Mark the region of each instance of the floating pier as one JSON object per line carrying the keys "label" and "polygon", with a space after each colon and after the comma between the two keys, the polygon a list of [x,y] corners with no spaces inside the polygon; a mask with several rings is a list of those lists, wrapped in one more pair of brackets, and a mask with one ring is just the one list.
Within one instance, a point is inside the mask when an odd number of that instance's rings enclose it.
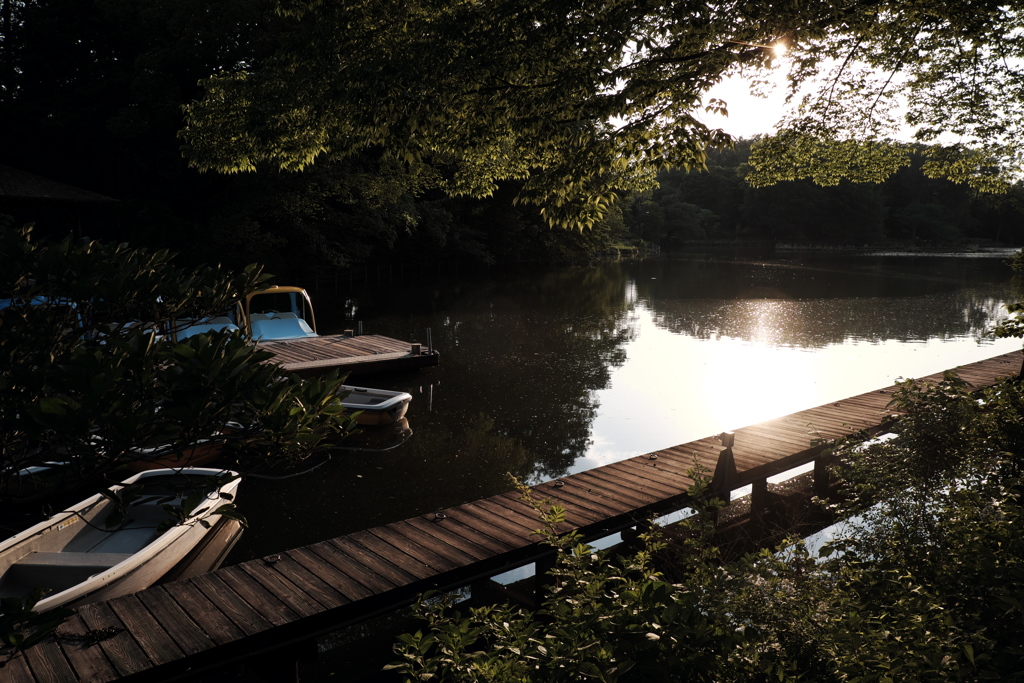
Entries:
{"label": "floating pier", "polygon": [[316,375],[335,369],[347,372],[351,376],[385,372],[410,370],[437,365],[439,360],[438,351],[417,343],[402,341],[379,335],[358,335],[342,334],[280,341],[260,342],[258,347],[274,354],[274,361],[282,364],[285,370],[304,376]]}
{"label": "floating pier", "polygon": [[[487,585],[490,577],[529,563],[550,561],[551,549],[539,543],[534,531],[541,525],[535,513],[514,491],[303,547],[83,607],[51,636],[3,668],[3,681],[144,681],[187,680],[230,663],[265,655],[263,662],[290,662],[294,674],[294,651],[317,636],[408,605],[427,589],[446,590]],[[751,484],[755,500],[767,489],[766,478],[814,462],[815,487],[827,486],[822,442],[858,432],[878,433],[889,418],[888,405],[894,387],[886,387],[721,435],[650,453],[535,486],[533,493],[567,509],[563,530],[579,529],[588,540],[629,529],[655,515],[681,509],[688,505],[689,472],[696,462],[715,475],[714,484],[723,493]],[[956,368],[962,378],[979,388],[1015,374],[1020,366],[1019,351]],[[922,379],[936,383],[943,376],[939,373]]]}

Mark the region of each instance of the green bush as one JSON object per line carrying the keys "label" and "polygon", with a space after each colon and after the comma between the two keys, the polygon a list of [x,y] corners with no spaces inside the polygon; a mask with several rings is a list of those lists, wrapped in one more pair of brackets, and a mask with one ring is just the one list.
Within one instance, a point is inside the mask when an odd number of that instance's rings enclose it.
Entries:
{"label": "green bush", "polygon": [[[399,661],[387,667],[411,681],[877,681],[1024,680],[1024,602],[1024,539],[1020,503],[1020,442],[1024,394],[1016,383],[1005,383],[974,396],[958,377],[949,374],[937,387],[903,382],[892,406],[904,413],[894,426],[899,438],[874,445],[840,444],[835,455],[849,496],[847,534],[813,558],[800,541],[723,563],[711,543],[712,524],[698,515],[682,521],[685,552],[661,553],[667,543],[656,530],[643,535],[641,551],[619,557],[581,544],[577,533],[556,533],[565,512],[533,500],[545,527],[540,531],[557,554],[544,601],[535,612],[503,605],[474,608],[464,614],[447,600],[422,600],[414,611],[426,622],[423,630],[400,636],[394,649]],[[686,566],[671,568],[678,581],[668,582],[657,563],[659,557],[682,558]],[[702,510],[715,506],[705,500],[707,482],[699,480],[691,495]]]}

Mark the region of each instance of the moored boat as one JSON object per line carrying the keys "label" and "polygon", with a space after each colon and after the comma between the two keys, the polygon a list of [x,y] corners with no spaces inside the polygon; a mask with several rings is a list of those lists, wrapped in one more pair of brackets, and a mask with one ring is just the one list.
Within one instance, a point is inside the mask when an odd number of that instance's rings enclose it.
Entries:
{"label": "moored boat", "polygon": [[353,375],[400,370],[409,370],[438,365],[439,355],[430,342],[430,332],[428,328],[426,347],[417,342],[406,342],[378,335],[353,334],[351,329],[342,334],[318,335],[311,299],[305,289],[295,286],[273,286],[246,295],[239,303],[235,318],[243,334],[264,350],[274,354],[273,362],[280,363],[283,369],[301,376],[313,376],[335,369],[341,369]]}
{"label": "moored boat", "polygon": [[190,467],[204,467],[213,463],[220,457],[226,440],[223,438],[203,439],[188,449],[177,449],[173,447],[163,446],[148,448],[137,448],[130,451],[124,458],[124,465],[129,471],[136,472],[159,469]]}
{"label": "moored boat", "polygon": [[394,424],[404,417],[413,396],[405,392],[392,391],[346,385],[341,385],[339,392],[349,392],[341,401],[347,413],[357,413],[355,419],[358,424],[369,426],[381,426]]}
{"label": "moored boat", "polygon": [[[0,598],[26,599],[36,587],[50,591],[34,607],[39,612],[62,606],[69,607],[112,598],[142,590],[156,582],[190,552],[221,517],[221,506],[233,500],[240,482],[235,472],[206,468],[151,470],[134,475],[105,493],[99,493],[0,543]],[[200,491],[198,503],[192,510],[183,509],[195,502],[194,491]],[[108,529],[107,522],[119,518],[121,522]],[[172,515],[175,507],[180,509],[181,519]]]}
{"label": "moored boat", "polygon": [[250,293],[240,303],[240,315],[244,332],[256,342],[282,341],[318,337],[312,303],[308,294],[303,288],[292,286],[273,286],[266,289]]}
{"label": "moored boat", "polygon": [[0,504],[25,505],[37,503],[57,495],[69,493],[98,481],[103,477],[100,470],[85,471],[74,460],[45,461],[19,468],[9,468],[0,474]]}
{"label": "moored boat", "polygon": [[226,332],[239,330],[231,315],[226,315],[198,320],[177,320],[172,322],[171,329],[172,337],[177,341],[181,341],[197,334],[222,331]]}

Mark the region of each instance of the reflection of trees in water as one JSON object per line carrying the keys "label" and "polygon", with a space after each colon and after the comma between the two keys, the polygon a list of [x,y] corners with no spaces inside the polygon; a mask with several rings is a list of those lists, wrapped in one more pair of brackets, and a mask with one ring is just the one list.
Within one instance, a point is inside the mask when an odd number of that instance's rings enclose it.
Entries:
{"label": "reflection of trees in water", "polygon": [[[401,305],[414,315],[428,309],[432,311],[434,344],[442,353],[444,387],[437,394],[430,434],[420,429],[408,445],[432,458],[459,452],[459,463],[449,463],[461,478],[466,467],[478,471],[481,479],[472,481],[472,488],[481,495],[508,490],[507,471],[527,479],[545,479],[561,476],[589,449],[591,424],[597,413],[597,392],[608,387],[610,369],[625,362],[624,344],[636,336],[626,295],[629,279],[620,264],[608,264],[525,274],[411,294]],[[379,321],[374,321],[373,332],[409,338],[401,329],[383,329]],[[470,462],[487,462],[486,474]]]}
{"label": "reflection of trees in water", "polygon": [[637,296],[651,308],[658,326],[703,340],[721,336],[771,344],[813,348],[854,340],[877,342],[889,340],[914,341],[968,336],[983,337],[989,327],[1006,313],[1000,304],[1013,297],[1009,284],[1009,269],[996,259],[964,259],[924,257],[811,256],[769,261],[693,257],[687,260],[645,262],[638,265],[635,272]]}
{"label": "reflection of trees in water", "polygon": [[680,299],[799,299],[880,297],[889,298],[915,297],[970,288],[1004,290],[1010,278],[1010,270],[998,259],[979,259],[924,257],[816,256],[779,260],[725,259],[715,256],[695,256],[685,260],[653,260],[637,264],[635,270],[638,298],[649,301]]}
{"label": "reflection of trees in water", "polygon": [[696,300],[652,301],[655,324],[672,332],[704,340],[720,337],[727,337],[779,346],[818,348],[851,340],[873,342],[960,338],[970,335],[980,340],[999,318],[1006,316],[1002,298],[995,298],[988,292],[965,289],[957,291],[917,297],[795,300],[779,299],[760,299],[736,301]]}
{"label": "reflection of trees in water", "polygon": [[[520,443],[533,455],[519,475],[546,478],[562,476],[590,445],[591,424],[597,413],[596,392],[607,387],[611,368],[625,362],[624,344],[634,338],[636,332],[627,317],[626,278],[620,267],[611,264],[601,267],[574,269],[515,282],[515,296],[505,296],[507,285],[492,291],[478,291],[459,302],[462,313],[449,318],[444,330],[445,345],[460,350],[456,361],[467,374],[466,379],[479,403],[471,409],[486,411],[494,417],[495,429],[489,436],[492,442],[501,434]],[[474,309],[479,310],[486,301],[486,312],[470,313]]]}

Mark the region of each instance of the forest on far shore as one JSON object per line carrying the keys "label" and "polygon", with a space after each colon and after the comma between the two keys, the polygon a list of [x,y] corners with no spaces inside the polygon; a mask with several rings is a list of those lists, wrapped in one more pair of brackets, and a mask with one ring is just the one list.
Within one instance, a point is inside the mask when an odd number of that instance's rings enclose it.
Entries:
{"label": "forest on far shore", "polygon": [[811,246],[883,246],[906,248],[976,247],[990,245],[1019,246],[1024,240],[1024,187],[1018,182],[1007,194],[982,194],[947,180],[927,178],[921,171],[922,157],[914,154],[912,165],[898,171],[883,183],[856,183],[844,180],[834,187],[823,187],[806,180],[783,182],[767,187],[753,188],[745,180],[752,140],[739,140],[733,149],[710,153],[707,172],[666,171],[659,175],[659,188],[629,202],[625,219],[632,238],[645,240],[669,251],[684,248],[688,242],[706,240],[752,240]]}

